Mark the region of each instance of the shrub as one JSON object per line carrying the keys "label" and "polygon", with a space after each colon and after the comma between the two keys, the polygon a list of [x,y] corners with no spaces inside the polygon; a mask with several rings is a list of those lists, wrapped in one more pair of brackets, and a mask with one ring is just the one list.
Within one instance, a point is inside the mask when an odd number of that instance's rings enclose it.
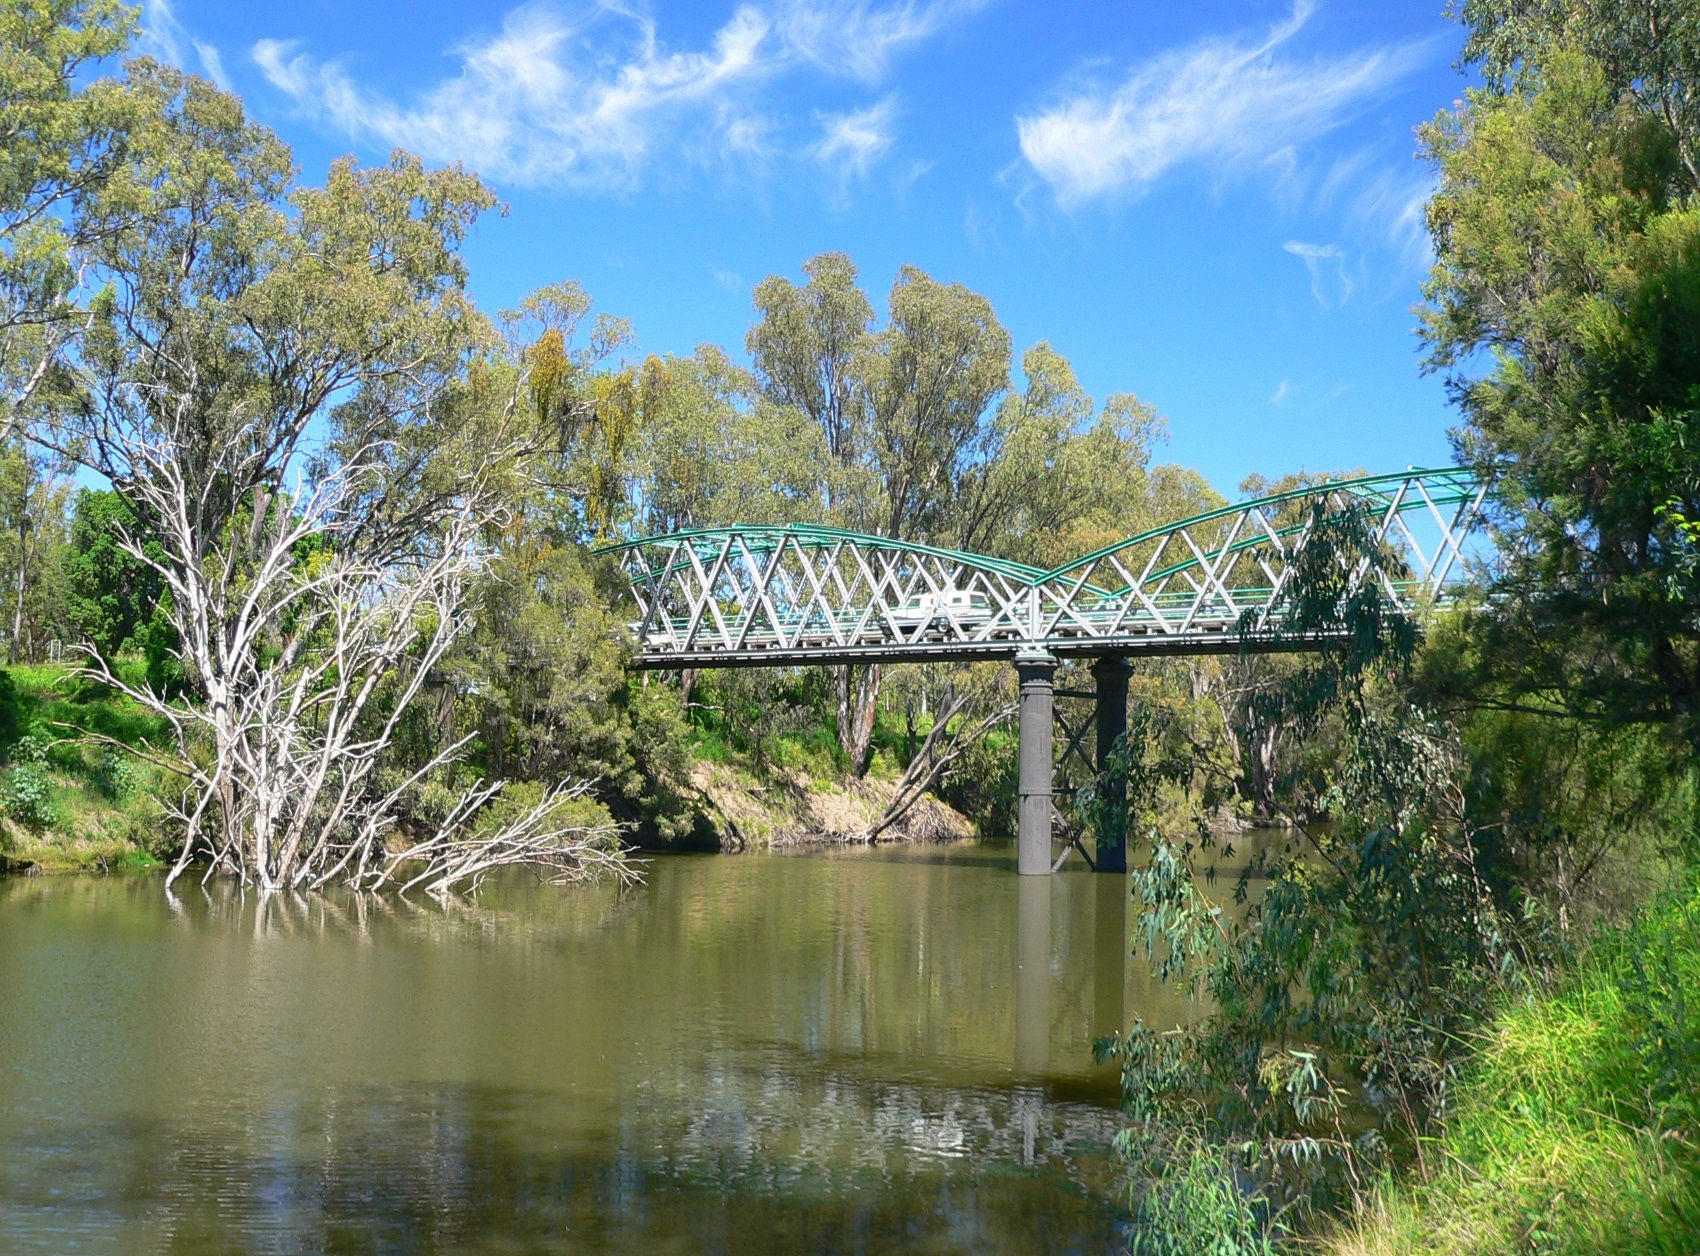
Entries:
{"label": "shrub", "polygon": [[1136,1203],[1128,1247],[1132,1256],[1270,1256],[1282,1227],[1270,1217],[1267,1198],[1243,1190],[1232,1157],[1220,1146],[1200,1142],[1170,1159],[1158,1177],[1145,1187]]}
{"label": "shrub", "polygon": [[53,788],[48,774],[49,741],[44,737],[31,734],[18,739],[11,751],[13,766],[6,779],[3,791],[0,795],[0,806],[8,817],[30,828],[38,830],[56,825],[58,816],[52,800]]}
{"label": "shrub", "polygon": [[107,745],[102,748],[95,770],[95,783],[102,794],[112,801],[121,802],[127,799],[135,792],[138,782],[137,773],[131,758],[115,746]]}

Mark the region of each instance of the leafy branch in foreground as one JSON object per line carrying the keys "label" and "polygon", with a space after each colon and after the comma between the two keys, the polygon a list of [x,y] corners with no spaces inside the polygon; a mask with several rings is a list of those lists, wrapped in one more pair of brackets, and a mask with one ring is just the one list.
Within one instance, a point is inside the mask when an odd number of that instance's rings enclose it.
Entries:
{"label": "leafy branch in foreground", "polygon": [[1516,948],[1507,935],[1512,890],[1466,806],[1464,759],[1456,731],[1405,700],[1402,684],[1415,633],[1387,596],[1383,573],[1399,574],[1361,519],[1315,519],[1304,552],[1296,558],[1286,631],[1324,640],[1328,647],[1282,674],[1255,698],[1301,736],[1316,736],[1326,725],[1342,749],[1319,798],[1329,822],[1295,831],[1249,860],[1232,891],[1244,915],[1236,922],[1201,866],[1219,840],[1202,824],[1196,840],[1177,844],[1155,828],[1158,782],[1190,773],[1190,763],[1157,755],[1158,729],[1136,720],[1116,762],[1127,781],[1127,832],[1144,835],[1149,857],[1132,874],[1136,946],[1158,977],[1209,1001],[1190,1027],[1169,1029],[1137,1022],[1128,1034],[1100,1041],[1098,1054],[1121,1065],[1125,1106],[1135,1122],[1121,1144],[1135,1171],[1135,1199],[1142,1216],[1176,1213],[1167,1191],[1232,1189],[1240,1194],[1260,1243],[1292,1218],[1358,1198],[1392,1146],[1420,1151],[1419,1137],[1442,1110],[1463,1035],[1491,989],[1514,973]]}

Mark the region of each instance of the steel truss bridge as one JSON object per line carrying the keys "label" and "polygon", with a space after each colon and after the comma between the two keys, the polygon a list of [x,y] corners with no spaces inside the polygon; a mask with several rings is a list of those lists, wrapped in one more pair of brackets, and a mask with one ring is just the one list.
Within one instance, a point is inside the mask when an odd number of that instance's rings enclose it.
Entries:
{"label": "steel truss bridge", "polygon": [[[1297,605],[1295,573],[1310,559],[1334,560],[1347,591],[1374,580],[1394,606],[1412,616],[1448,605],[1463,582],[1466,544],[1481,512],[1487,485],[1467,469],[1443,468],[1331,481],[1220,508],[1134,536],[1052,569],[826,527],[741,525],[699,529],[608,546],[629,579],[638,668],[687,668],[990,659],[1012,660],[1021,674],[1021,872],[1050,870],[1052,673],[1061,658],[1096,658],[1099,748],[1110,746],[1125,723],[1128,660],[1140,657],[1322,648],[1330,634],[1288,627]],[[1353,530],[1357,546],[1338,545],[1345,528]]]}

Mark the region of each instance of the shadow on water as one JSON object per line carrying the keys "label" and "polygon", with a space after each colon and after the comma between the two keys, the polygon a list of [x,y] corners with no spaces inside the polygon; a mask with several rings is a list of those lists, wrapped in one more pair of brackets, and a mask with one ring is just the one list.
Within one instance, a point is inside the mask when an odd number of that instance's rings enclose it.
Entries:
{"label": "shadow on water", "polygon": [[1090,1041],[1132,1017],[1175,1020],[1185,1009],[1129,962],[1126,884],[1119,876],[1014,877],[1005,849],[970,848],[654,860],[642,887],[563,890],[514,877],[457,906],[333,895],[260,900],[220,887],[165,896],[154,879],[40,879],[0,885],[0,1252],[786,1252],[1110,1252],[1120,1246],[1111,1140],[1121,1124],[1113,1072],[1091,1064]]}

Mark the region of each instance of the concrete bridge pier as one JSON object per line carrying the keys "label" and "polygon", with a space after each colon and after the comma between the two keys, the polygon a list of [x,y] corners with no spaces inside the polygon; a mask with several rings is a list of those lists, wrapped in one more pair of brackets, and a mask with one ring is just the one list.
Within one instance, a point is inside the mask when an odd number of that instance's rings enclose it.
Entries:
{"label": "concrete bridge pier", "polygon": [[[1044,651],[1023,651],[1014,660],[1020,681],[1018,805],[1018,872],[1024,876],[1050,873],[1054,782],[1054,674],[1059,660]],[[1098,835],[1095,866],[1099,872],[1120,873],[1126,872],[1125,778],[1108,779],[1109,756],[1127,728],[1127,699],[1131,666],[1124,657],[1101,657],[1091,668],[1096,682],[1095,767],[1108,796],[1112,830]]]}
{"label": "concrete bridge pier", "polygon": [[1058,660],[1045,651],[1023,651],[1013,660],[1019,676],[1020,698],[1018,725],[1018,873],[1025,876],[1051,873],[1052,796],[1053,792],[1053,682]]}

